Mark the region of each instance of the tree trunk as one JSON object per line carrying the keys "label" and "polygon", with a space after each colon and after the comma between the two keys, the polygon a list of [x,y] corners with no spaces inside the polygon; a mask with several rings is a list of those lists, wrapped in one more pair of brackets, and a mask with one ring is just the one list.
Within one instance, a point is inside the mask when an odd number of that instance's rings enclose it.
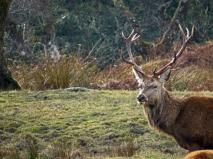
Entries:
{"label": "tree trunk", "polygon": [[6,60],[4,56],[4,47],[3,49],[4,43],[4,32],[6,19],[9,9],[9,5],[10,7],[11,0],[0,0],[0,90],[5,90],[20,89],[20,87],[17,82],[13,79],[10,72],[7,67]]}

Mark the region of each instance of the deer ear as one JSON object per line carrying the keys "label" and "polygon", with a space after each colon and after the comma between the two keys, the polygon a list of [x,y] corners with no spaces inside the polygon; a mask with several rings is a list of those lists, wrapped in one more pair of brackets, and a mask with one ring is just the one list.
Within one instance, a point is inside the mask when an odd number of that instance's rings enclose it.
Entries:
{"label": "deer ear", "polygon": [[143,82],[143,77],[144,79],[143,75],[144,74],[142,74],[133,68],[134,69],[132,69],[136,79],[138,83],[138,84],[142,84]]}
{"label": "deer ear", "polygon": [[164,82],[168,81],[169,77],[170,79],[171,69],[170,68],[167,70],[162,74],[161,73],[160,79],[159,79],[161,83],[166,83]]}

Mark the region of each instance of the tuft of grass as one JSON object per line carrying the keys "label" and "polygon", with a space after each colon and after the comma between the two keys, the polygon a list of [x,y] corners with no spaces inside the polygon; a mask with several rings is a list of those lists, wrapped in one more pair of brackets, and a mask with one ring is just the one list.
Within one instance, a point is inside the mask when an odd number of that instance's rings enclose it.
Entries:
{"label": "tuft of grass", "polygon": [[64,159],[84,159],[85,157],[83,153],[80,149],[77,149],[77,148],[63,142],[57,142],[59,143],[55,143],[48,146],[41,156],[44,158],[53,159],[57,158]]}
{"label": "tuft of grass", "polygon": [[131,157],[135,155],[137,150],[138,150],[139,147],[135,141],[131,140],[132,141],[124,142],[120,145],[118,146],[114,146],[111,151],[112,151],[111,154],[112,152],[111,156],[114,157]]}
{"label": "tuft of grass", "polygon": [[35,90],[40,90],[53,89],[66,88],[70,86],[89,86],[92,81],[96,78],[96,65],[93,63],[86,62],[79,58],[73,57],[63,57],[58,60],[59,61],[54,61],[50,59],[45,59],[42,61],[37,65],[23,65],[17,66],[12,68],[12,73],[14,77],[18,81],[22,88],[26,89]]}
{"label": "tuft of grass", "polygon": [[33,135],[29,134],[25,134],[25,135],[20,137],[21,140],[19,142],[17,146],[24,151],[27,157],[27,158],[31,159],[35,159],[38,158],[38,142],[37,140]]}
{"label": "tuft of grass", "polygon": [[0,158],[3,159],[21,159],[20,155],[17,149],[13,147],[0,147]]}

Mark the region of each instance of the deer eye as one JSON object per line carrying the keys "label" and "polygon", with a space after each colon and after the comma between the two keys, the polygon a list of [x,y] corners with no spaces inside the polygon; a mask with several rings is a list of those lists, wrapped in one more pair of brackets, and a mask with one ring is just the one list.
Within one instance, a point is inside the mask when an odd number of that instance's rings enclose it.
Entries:
{"label": "deer eye", "polygon": [[150,89],[154,89],[158,87],[155,85],[149,85],[148,88]]}

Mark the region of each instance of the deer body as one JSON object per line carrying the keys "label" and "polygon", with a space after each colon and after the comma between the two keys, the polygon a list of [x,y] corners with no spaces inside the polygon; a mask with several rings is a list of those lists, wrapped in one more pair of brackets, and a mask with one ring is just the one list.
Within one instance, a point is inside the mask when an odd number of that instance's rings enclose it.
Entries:
{"label": "deer body", "polygon": [[197,96],[186,98],[181,99],[171,96],[165,89],[163,93],[155,104],[151,101],[151,103],[147,102],[144,103],[144,110],[149,122],[151,126],[156,128],[174,137],[180,146],[190,151],[194,150],[205,149],[213,149],[213,98],[209,97],[195,97]]}
{"label": "deer body", "polygon": [[153,75],[147,75],[143,72],[142,68],[135,63],[131,49],[131,44],[141,36],[136,33],[133,30],[129,37],[125,37],[123,33],[121,33],[126,43],[127,51],[130,57],[130,61],[126,60],[122,55],[124,61],[132,66],[134,75],[138,82],[139,86],[139,94],[137,98],[138,102],[144,106],[144,110],[149,122],[151,126],[156,128],[174,137],[180,146],[190,151],[204,149],[213,149],[213,97],[198,97],[178,98],[171,95],[169,93],[164,87],[164,83],[169,79],[170,75],[171,69],[174,65],[176,61],[182,54],[188,42],[193,35],[194,27],[192,27],[191,34],[186,27],[186,34],[183,30],[180,24],[179,25],[180,30],[183,37],[183,42],[181,47],[177,53],[174,56],[170,62],[158,70],[154,69]]}

